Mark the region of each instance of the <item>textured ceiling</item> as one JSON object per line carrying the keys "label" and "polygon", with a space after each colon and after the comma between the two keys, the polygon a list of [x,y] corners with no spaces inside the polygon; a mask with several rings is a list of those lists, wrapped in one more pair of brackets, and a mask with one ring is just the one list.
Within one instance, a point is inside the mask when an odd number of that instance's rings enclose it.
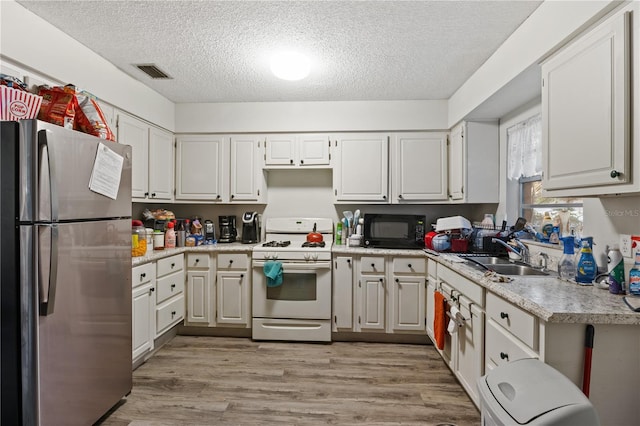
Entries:
{"label": "textured ceiling", "polygon": [[[421,100],[449,98],[539,5],[542,1],[17,1],[24,6],[102,56],[128,74],[175,102],[311,101],[370,100]],[[282,49],[296,50],[307,54],[312,60],[312,74],[301,82],[279,81],[269,70],[269,54]],[[153,80],[133,66],[139,63],[153,63],[172,76],[172,80]]]}

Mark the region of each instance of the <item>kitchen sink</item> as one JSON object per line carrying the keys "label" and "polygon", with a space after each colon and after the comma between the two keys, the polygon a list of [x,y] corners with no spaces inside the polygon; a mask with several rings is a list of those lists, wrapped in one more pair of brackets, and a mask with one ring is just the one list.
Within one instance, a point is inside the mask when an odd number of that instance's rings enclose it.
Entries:
{"label": "kitchen sink", "polygon": [[546,276],[550,275],[550,271],[543,271],[520,262],[515,262],[506,258],[489,256],[490,257],[478,257],[466,258],[468,264],[483,270],[495,271],[497,274],[512,276]]}

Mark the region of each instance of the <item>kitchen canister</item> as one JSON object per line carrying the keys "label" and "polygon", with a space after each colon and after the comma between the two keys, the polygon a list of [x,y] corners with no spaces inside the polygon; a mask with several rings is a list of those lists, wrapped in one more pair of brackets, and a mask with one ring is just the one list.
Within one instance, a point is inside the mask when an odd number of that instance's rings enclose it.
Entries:
{"label": "kitchen canister", "polygon": [[608,253],[608,270],[609,292],[615,294],[625,294],[626,290],[623,258],[618,246],[619,245],[613,245]]}

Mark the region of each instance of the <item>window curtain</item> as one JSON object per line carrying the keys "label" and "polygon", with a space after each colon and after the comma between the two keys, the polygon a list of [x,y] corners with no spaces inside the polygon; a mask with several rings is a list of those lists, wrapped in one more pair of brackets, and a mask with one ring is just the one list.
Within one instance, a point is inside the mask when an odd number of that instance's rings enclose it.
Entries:
{"label": "window curtain", "polygon": [[507,129],[508,164],[507,171],[507,175],[509,179],[515,180],[525,177],[532,177],[542,175],[541,115],[536,115]]}

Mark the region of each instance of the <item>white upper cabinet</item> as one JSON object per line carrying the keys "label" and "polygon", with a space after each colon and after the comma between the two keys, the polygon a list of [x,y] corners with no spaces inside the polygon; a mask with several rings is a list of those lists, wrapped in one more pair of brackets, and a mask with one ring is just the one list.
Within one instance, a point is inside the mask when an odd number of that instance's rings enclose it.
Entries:
{"label": "white upper cabinet", "polygon": [[[632,5],[616,13],[562,49],[542,64],[542,100],[543,188],[548,191],[568,189],[581,189],[569,193],[580,195],[594,195],[629,191],[620,187],[629,182],[632,175],[630,166],[631,126],[630,106],[631,94],[631,45],[631,9],[638,5]],[[634,55],[638,56],[636,43]]]}
{"label": "white upper cabinet", "polygon": [[229,201],[234,202],[251,203],[266,202],[266,182],[263,170],[263,155],[264,137],[260,137],[252,135],[244,135],[230,137],[230,180]]}
{"label": "white upper cabinet", "polygon": [[448,148],[448,196],[451,202],[482,203],[497,203],[499,199],[499,126],[497,121],[485,121],[481,122],[462,122],[455,126],[450,132]]}
{"label": "white upper cabinet", "polygon": [[440,132],[421,132],[419,133],[401,133],[393,135],[391,145],[392,194],[391,203],[404,203],[447,200],[447,134]]}
{"label": "white upper cabinet", "polygon": [[318,168],[325,168],[330,166],[330,145],[329,136],[324,134],[278,134],[266,136],[266,143],[264,161],[264,167],[269,168],[311,167]]}
{"label": "white upper cabinet", "polygon": [[117,142],[132,146],[132,197],[134,201],[172,200],[173,188],[173,135],[169,132],[162,130],[124,113],[119,113],[117,123]]}
{"label": "white upper cabinet", "polygon": [[360,133],[358,134],[350,134],[338,135],[335,142],[335,147],[333,173],[334,197],[336,202],[342,202],[353,201],[375,203],[388,203],[388,144],[389,138],[388,134]]}
{"label": "white upper cabinet", "polygon": [[224,191],[228,177],[226,169],[227,164],[224,153],[225,138],[217,135],[178,136],[176,146],[176,200],[209,201],[223,202]]}

